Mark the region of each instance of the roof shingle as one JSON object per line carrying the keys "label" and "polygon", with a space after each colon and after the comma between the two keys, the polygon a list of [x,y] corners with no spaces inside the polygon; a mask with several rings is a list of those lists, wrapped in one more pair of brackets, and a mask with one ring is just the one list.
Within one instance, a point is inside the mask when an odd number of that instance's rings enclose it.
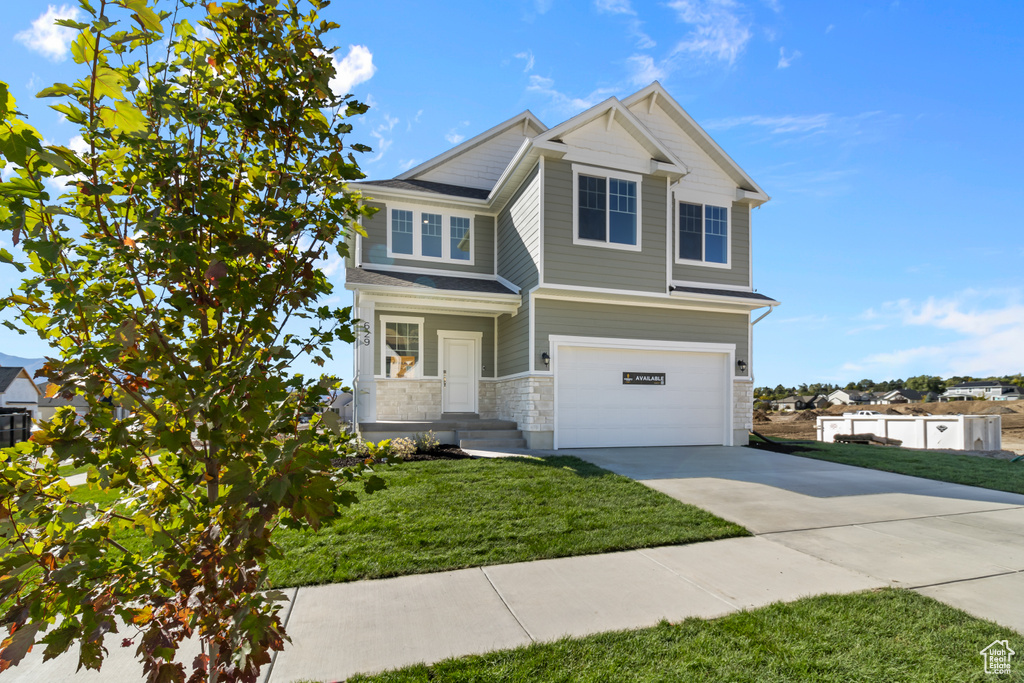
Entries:
{"label": "roof shingle", "polygon": [[491,294],[516,294],[516,292],[494,280],[423,274],[419,273],[383,272],[365,268],[347,268],[346,273],[346,283],[423,289],[444,290]]}

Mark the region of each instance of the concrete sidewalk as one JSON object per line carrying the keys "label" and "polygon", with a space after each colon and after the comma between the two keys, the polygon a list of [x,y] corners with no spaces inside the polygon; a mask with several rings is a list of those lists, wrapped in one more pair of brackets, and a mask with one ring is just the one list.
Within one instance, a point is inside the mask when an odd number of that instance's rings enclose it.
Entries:
{"label": "concrete sidewalk", "polygon": [[[590,449],[566,452],[639,480],[653,488],[746,526],[758,536],[600,555],[566,558],[289,590],[287,629],[293,641],[266,672],[269,683],[342,680],[357,672],[369,672],[597,632],[654,625],[662,619],[714,616],[816,594],[850,592],[890,585],[908,587],[1014,629],[1024,632],[1024,497],[743,448]],[[111,643],[111,657],[101,674],[74,674],[73,658],[65,657],[44,665],[38,650],[7,675],[12,681],[138,681],[142,673],[127,651]]]}

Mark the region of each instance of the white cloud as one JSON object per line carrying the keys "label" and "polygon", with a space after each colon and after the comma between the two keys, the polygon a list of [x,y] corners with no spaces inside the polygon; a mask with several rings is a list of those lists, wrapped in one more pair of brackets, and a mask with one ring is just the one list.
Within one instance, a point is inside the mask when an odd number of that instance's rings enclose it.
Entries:
{"label": "white cloud", "polygon": [[465,139],[464,135],[457,133],[455,129],[450,130],[445,136],[445,140],[451,144],[455,145],[459,143]]}
{"label": "white cloud", "polygon": [[540,14],[544,14],[549,11],[553,3],[553,0],[534,0],[534,6],[536,11]]}
{"label": "white cloud", "polygon": [[15,34],[14,38],[25,45],[31,50],[41,53],[48,59],[55,62],[63,61],[67,55],[70,44],[76,36],[76,30],[54,24],[58,19],[69,19],[76,20],[80,13],[78,8],[70,5],[62,5],[58,8],[53,5],[48,5],[47,10],[31,23],[31,28],[25,30]]}
{"label": "white cloud", "polygon": [[797,50],[792,51],[787,57],[785,47],[780,47],[780,55],[777,67],[779,69],[789,68],[793,61],[802,56],[801,52]]}
{"label": "white cloud", "polygon": [[773,134],[796,133],[805,133],[827,128],[834,119],[833,114],[829,113],[797,116],[792,115],[776,116],[764,116],[754,115],[715,120],[707,122],[703,127],[708,130],[725,130],[741,126],[753,126],[767,129]]}
{"label": "white cloud", "polygon": [[595,0],[594,4],[598,11],[613,14],[623,14],[634,15],[637,13],[633,9],[629,0]]}
{"label": "white cloud", "polygon": [[742,51],[752,35],[749,24],[739,14],[740,5],[733,0],[673,0],[667,4],[677,12],[680,21],[693,26],[692,31],[674,47],[673,54],[690,54],[700,58],[716,60],[733,64]]}
{"label": "white cloud", "polygon": [[888,318],[895,324],[918,331],[924,329],[924,336],[943,341],[873,354],[845,366],[849,370],[869,370],[901,376],[923,372],[945,376],[959,375],[988,376],[1020,372],[1024,363],[1021,354],[1021,341],[1024,337],[1024,290],[1018,288],[985,290],[966,290],[947,298],[929,298],[921,303],[906,299],[884,304],[882,313],[869,309],[872,316]]}
{"label": "white cloud", "polygon": [[403,172],[411,168],[412,168],[420,163],[418,159],[413,158],[408,160],[403,160],[399,162],[399,169]]}
{"label": "white cloud", "polygon": [[523,59],[526,63],[523,71],[526,73],[532,70],[535,63],[535,59],[531,49],[526,51],[518,53],[515,56],[516,59]]}
{"label": "white cloud", "polygon": [[635,85],[644,86],[655,80],[665,79],[667,73],[665,69],[655,64],[653,59],[649,56],[645,55],[633,55],[626,60],[631,72],[630,80]]}
{"label": "white cloud", "polygon": [[351,93],[354,87],[372,78],[376,71],[376,67],[373,63],[373,55],[365,45],[351,45],[348,54],[339,62],[332,54],[331,59],[336,71],[335,75],[330,81],[330,88],[336,95],[341,96]]}
{"label": "white cloud", "polygon": [[399,119],[391,116],[385,112],[384,117],[384,122],[380,124],[373,130],[370,133],[377,141],[374,147],[377,152],[376,156],[368,160],[366,163],[373,163],[379,161],[384,155],[390,147],[394,139],[388,136],[399,122]]}
{"label": "white cloud", "polygon": [[829,33],[833,30],[835,26],[834,24],[830,24],[826,27],[825,32],[827,34]]}
{"label": "white cloud", "polygon": [[763,3],[771,10],[776,13],[781,13],[783,8],[779,0],[763,0]]}
{"label": "white cloud", "polygon": [[600,88],[593,91],[585,97],[572,97],[555,89],[553,79],[533,74],[527,87],[527,92],[536,93],[548,97],[552,106],[561,114],[576,114],[595,105],[614,93],[614,89],[608,88]]}
{"label": "white cloud", "polygon": [[78,135],[71,138],[67,146],[72,150],[81,155],[86,153],[90,150],[90,146],[86,143],[81,135]]}

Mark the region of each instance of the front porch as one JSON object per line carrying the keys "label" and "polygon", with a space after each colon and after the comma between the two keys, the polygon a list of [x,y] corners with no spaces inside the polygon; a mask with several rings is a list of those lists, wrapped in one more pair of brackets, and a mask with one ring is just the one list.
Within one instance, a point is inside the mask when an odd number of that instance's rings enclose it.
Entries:
{"label": "front porch", "polygon": [[486,419],[475,413],[442,414],[437,420],[411,421],[384,421],[359,423],[358,430],[361,437],[367,441],[376,442],[384,439],[413,438],[418,435],[432,430],[440,443],[457,445],[464,449],[498,450],[527,448],[527,442],[516,422],[510,420]]}

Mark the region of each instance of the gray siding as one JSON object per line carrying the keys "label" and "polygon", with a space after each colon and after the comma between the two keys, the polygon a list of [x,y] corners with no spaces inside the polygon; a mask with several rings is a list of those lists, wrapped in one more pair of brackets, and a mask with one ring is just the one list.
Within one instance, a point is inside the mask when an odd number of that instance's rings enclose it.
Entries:
{"label": "gray siding", "polygon": [[573,243],[573,192],[571,163],[563,161],[547,161],[545,165],[544,207],[545,211],[544,240],[544,280],[546,284],[559,284],[653,292],[667,292],[666,271],[666,182],[664,178],[645,176],[641,185],[642,251],[628,251]]}
{"label": "gray siding", "polygon": [[[731,255],[731,265],[730,269],[685,265],[673,263],[673,279],[678,280],[750,287],[750,205],[734,202],[731,208],[731,226],[732,230]],[[673,249],[677,249],[673,238]]]}
{"label": "gray siding", "polygon": [[524,295],[524,302],[515,316],[503,315],[498,318],[498,377],[529,371],[529,313],[530,301]]}
{"label": "gray siding", "polygon": [[540,364],[541,353],[550,353],[549,335],[563,335],[647,340],[736,344],[736,358],[750,362],[748,350],[748,316],[744,313],[726,313],[611,305],[538,299],[534,301],[536,330],[535,363]]}
{"label": "gray siding", "polygon": [[382,375],[381,354],[381,342],[383,331],[380,321],[381,316],[424,317],[423,331],[423,344],[424,356],[423,360],[423,377],[436,377],[438,373],[438,354],[439,342],[437,334],[439,330],[482,332],[481,353],[482,377],[494,377],[494,317],[443,315],[384,311],[376,310],[375,315],[374,334],[374,371],[377,376]]}
{"label": "gray siding", "polygon": [[535,286],[539,280],[538,272],[540,247],[540,184],[539,166],[534,168],[508,205],[498,215],[498,274],[526,291]]}
{"label": "gray siding", "polygon": [[[387,254],[387,229],[388,221],[387,204],[379,202],[367,202],[368,206],[378,208],[377,213],[363,221],[363,227],[367,234],[362,240],[362,259],[364,265],[381,264],[415,268],[429,268],[448,271],[487,274],[494,274],[494,217],[485,215],[474,215],[473,225],[474,235],[474,262],[473,266],[452,262],[442,262],[429,259],[407,259],[389,258]],[[401,206],[421,206],[425,208],[435,208],[439,211],[450,210],[450,206],[427,202],[403,202]]]}

